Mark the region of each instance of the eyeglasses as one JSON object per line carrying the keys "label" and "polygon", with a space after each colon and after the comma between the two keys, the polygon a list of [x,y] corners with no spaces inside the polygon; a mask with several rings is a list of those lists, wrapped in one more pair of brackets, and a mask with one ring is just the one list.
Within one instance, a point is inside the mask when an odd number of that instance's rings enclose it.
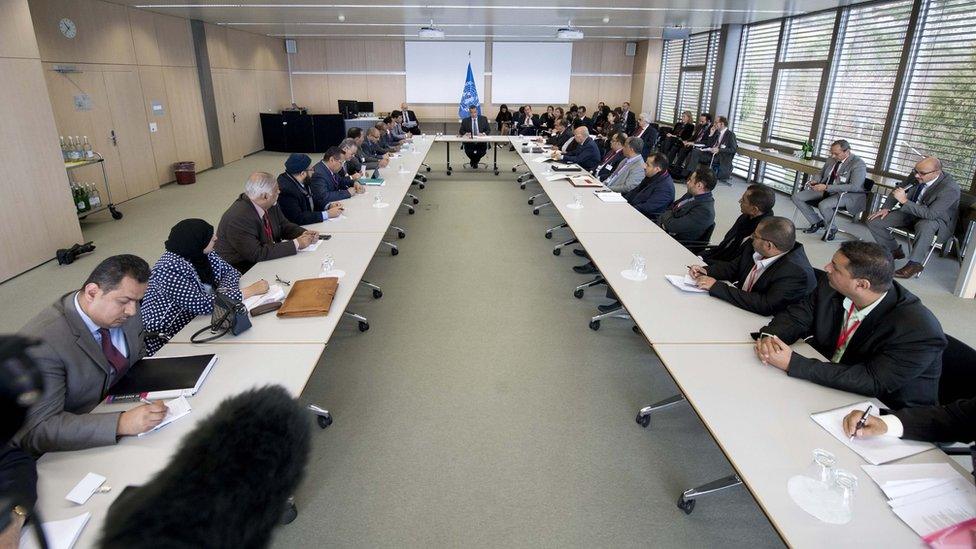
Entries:
{"label": "eyeglasses", "polygon": [[925,176],[936,172],[940,170],[935,169],[927,171],[921,171],[917,169],[914,170],[914,171],[916,175]]}
{"label": "eyeglasses", "polygon": [[281,279],[276,273],[275,278],[276,282],[278,282],[287,286],[291,286],[291,282],[283,279]]}

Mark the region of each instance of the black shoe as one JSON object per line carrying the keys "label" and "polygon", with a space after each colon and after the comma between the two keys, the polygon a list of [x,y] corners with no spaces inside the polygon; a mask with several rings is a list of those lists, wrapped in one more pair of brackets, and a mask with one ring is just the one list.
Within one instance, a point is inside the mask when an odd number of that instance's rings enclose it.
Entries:
{"label": "black shoe", "polygon": [[901,247],[902,246],[898,246],[896,249],[891,252],[892,254],[893,259],[898,260],[903,259],[906,257],[904,252]]}
{"label": "black shoe", "polygon": [[588,254],[585,250],[581,249],[573,249],[573,253],[578,256],[580,257],[589,258]]}
{"label": "black shoe", "polygon": [[599,312],[603,313],[607,313],[613,311],[622,307],[621,303],[618,301],[611,302],[613,303],[602,305],[598,305]]}
{"label": "black shoe", "polygon": [[833,241],[838,230],[837,228],[831,228],[827,233],[825,237],[826,242],[827,241]]}
{"label": "black shoe", "polygon": [[812,234],[817,232],[825,226],[824,221],[820,221],[815,223],[806,229],[803,230],[803,233],[808,234]]}
{"label": "black shoe", "polygon": [[588,262],[585,264],[573,267],[574,272],[581,274],[594,274],[599,272],[599,269],[592,262]]}

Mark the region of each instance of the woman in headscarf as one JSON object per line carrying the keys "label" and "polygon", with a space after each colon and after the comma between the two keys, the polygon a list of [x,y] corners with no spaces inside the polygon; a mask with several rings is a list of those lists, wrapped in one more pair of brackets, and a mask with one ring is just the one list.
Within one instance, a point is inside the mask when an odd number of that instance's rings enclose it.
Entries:
{"label": "woman in headscarf", "polygon": [[267,292],[269,288],[267,281],[260,280],[244,288],[240,288],[240,273],[213,251],[216,240],[213,226],[201,219],[186,219],[176,224],[171,230],[165,245],[166,252],[161,256],[152,269],[147,289],[141,305],[141,312],[147,335],[145,342],[149,356],[155,354],[171,337],[177,333],[196,316],[213,313],[215,291],[219,291],[236,300],[241,300]]}

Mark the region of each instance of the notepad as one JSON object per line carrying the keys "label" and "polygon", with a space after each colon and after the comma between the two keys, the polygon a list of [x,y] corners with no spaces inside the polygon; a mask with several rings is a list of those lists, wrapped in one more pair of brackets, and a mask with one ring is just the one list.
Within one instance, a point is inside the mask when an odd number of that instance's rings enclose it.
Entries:
{"label": "notepad", "polygon": [[852,441],[843,431],[843,418],[851,412],[856,410],[862,412],[870,405],[879,410],[882,406],[877,402],[864,401],[846,406],[833,410],[812,414],[811,418],[832,435],[872,464],[878,465],[920,453],[933,448],[933,444],[922,442],[910,441],[888,436],[856,438]]}
{"label": "notepad", "polygon": [[708,291],[697,286],[695,279],[694,279],[687,275],[665,275],[665,278],[673,285],[683,291],[691,293],[707,293]]}
{"label": "notepad", "polygon": [[623,196],[622,194],[610,191],[597,191],[593,193],[603,202],[606,203],[627,204],[627,200]]}
{"label": "notepad", "polygon": [[361,178],[357,181],[361,184],[367,186],[385,186],[385,180],[382,178]]}
{"label": "notepad", "polygon": [[277,284],[272,284],[266,293],[259,295],[255,295],[245,299],[243,302],[245,306],[249,311],[261,305],[278,301],[282,301],[285,297],[285,293],[282,287]]}
{"label": "notepad", "polygon": [[[42,524],[42,529],[50,549],[71,549],[77,541],[92,515],[89,511],[75,517],[58,521],[50,521]],[[19,549],[38,549],[37,536],[32,528],[23,528]]]}
{"label": "notepad", "polygon": [[181,418],[189,414],[193,410],[185,397],[180,397],[169,401],[165,403],[167,410],[167,414],[161,422],[150,430],[138,434],[139,437],[152,433]]}
{"label": "notepad", "polygon": [[304,248],[299,249],[298,251],[301,252],[310,252],[314,251],[318,248],[322,241],[320,240],[314,240],[313,242]]}

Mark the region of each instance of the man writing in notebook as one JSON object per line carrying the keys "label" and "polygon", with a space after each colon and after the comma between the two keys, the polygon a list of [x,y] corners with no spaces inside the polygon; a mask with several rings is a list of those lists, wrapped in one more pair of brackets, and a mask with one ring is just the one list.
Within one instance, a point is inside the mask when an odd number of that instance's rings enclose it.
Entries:
{"label": "man writing in notebook", "polygon": [[[892,409],[937,404],[943,351],[947,343],[941,326],[932,313],[909,291],[893,281],[894,271],[892,255],[875,243],[852,241],[843,244],[825,267],[827,274],[809,296],[778,314],[757,334],[756,353],[762,362],[785,371],[789,376],[808,380],[818,384],[879,399]],[[825,361],[808,358],[792,351],[788,345],[808,336],[808,343],[829,360]]]}
{"label": "man writing in notebook", "polygon": [[80,290],[67,293],[28,323],[21,331],[23,335],[42,340],[41,344],[27,350],[42,372],[44,381],[44,395],[29,409],[25,424],[14,439],[14,443],[35,455],[50,451],[73,450],[115,444],[120,437],[142,433],[158,425],[165,418],[166,408],[162,402],[137,406],[125,412],[89,414],[133,364],[145,356],[143,324],[139,311],[139,302],[145,293],[150,272],[148,264],[141,258],[131,255],[117,255],[102,261],[90,275]]}

